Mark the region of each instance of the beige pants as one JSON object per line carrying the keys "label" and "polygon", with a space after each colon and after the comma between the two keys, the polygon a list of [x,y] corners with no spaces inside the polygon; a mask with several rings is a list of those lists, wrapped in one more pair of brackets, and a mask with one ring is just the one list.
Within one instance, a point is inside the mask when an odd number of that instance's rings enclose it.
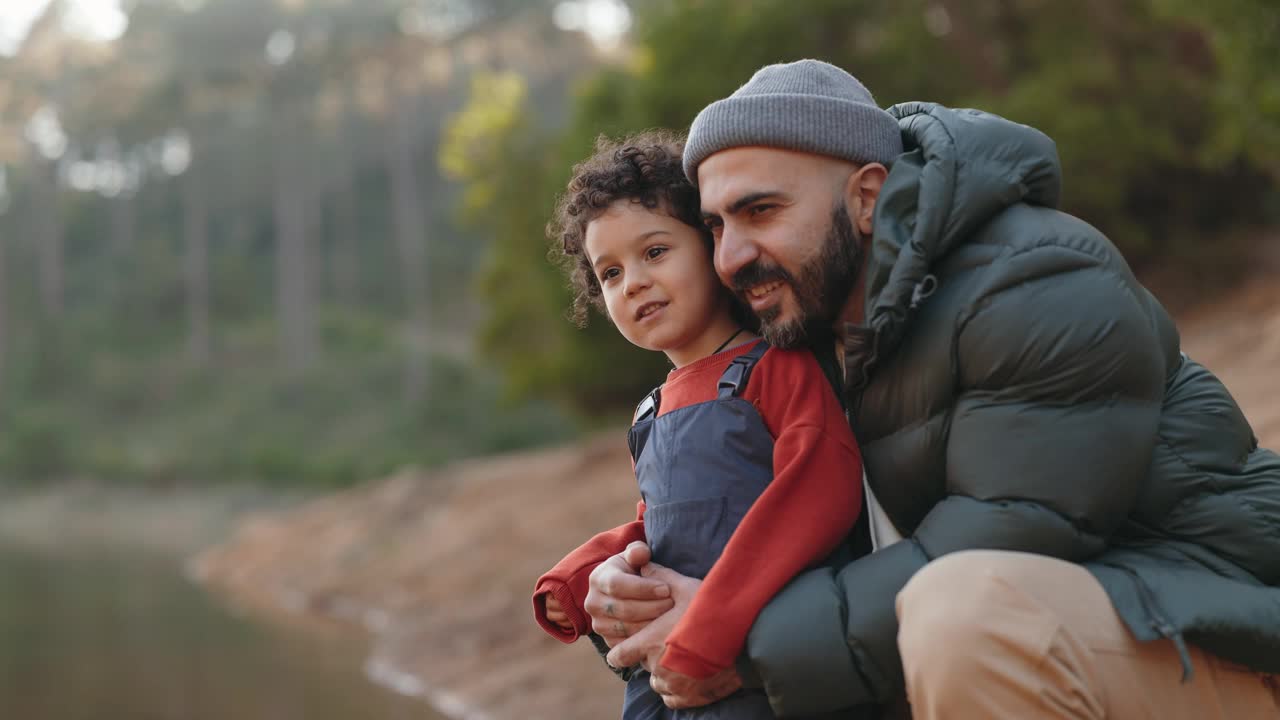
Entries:
{"label": "beige pants", "polygon": [[1178,653],[1170,640],[1139,644],[1122,623],[1100,584],[1079,565],[1046,557],[1014,552],[970,551],[946,556],[928,565],[911,580],[897,598],[900,646],[912,716],[916,720],[1002,718],[1092,718],[1174,720],[1247,720],[1280,718],[1280,696],[1276,678],[1235,666],[1191,646],[1194,679],[1184,684]]}

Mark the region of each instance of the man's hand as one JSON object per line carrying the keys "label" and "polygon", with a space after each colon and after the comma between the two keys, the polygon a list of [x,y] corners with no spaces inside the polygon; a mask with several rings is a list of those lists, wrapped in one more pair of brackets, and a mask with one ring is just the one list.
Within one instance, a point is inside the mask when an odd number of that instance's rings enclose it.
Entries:
{"label": "man's hand", "polygon": [[674,606],[671,588],[659,578],[641,576],[640,569],[648,565],[651,557],[649,547],[644,542],[633,542],[623,553],[613,556],[597,567],[590,576],[588,593],[583,606],[592,621],[592,628],[611,648],[638,632]]}
{"label": "man's hand", "polygon": [[651,672],[651,686],[663,699],[667,706],[674,709],[698,707],[723,699],[741,687],[741,679],[734,668],[728,668],[707,679],[696,679],[661,666],[660,661],[666,647],[666,640],[687,609],[701,582],[654,563],[650,563],[640,568],[644,577],[662,581],[671,588],[674,607],[635,634],[613,648],[607,657],[607,662],[614,667],[629,667],[638,663]]}
{"label": "man's hand", "polygon": [[656,665],[651,671],[650,683],[653,690],[661,696],[666,706],[673,709],[700,707],[725,698],[742,687],[742,681],[735,668],[730,667],[708,678],[700,680]]}
{"label": "man's hand", "polygon": [[605,660],[613,667],[629,667],[639,664],[652,671],[664,651],[667,638],[686,611],[701,581],[678,573],[655,563],[648,563],[641,568],[643,578],[652,582],[660,582],[670,589],[673,604],[671,609],[616,644],[609,644],[613,648]]}

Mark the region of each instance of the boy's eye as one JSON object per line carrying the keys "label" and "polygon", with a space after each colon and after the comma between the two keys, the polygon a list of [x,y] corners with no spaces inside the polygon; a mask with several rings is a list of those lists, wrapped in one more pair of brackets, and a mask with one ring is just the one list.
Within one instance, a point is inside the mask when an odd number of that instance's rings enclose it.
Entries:
{"label": "boy's eye", "polygon": [[600,275],[600,281],[607,281],[616,277],[620,274],[620,270],[615,267],[611,267],[604,270]]}
{"label": "boy's eye", "polygon": [[663,254],[667,251],[667,248],[662,246],[655,246],[647,249],[645,254],[646,258],[651,260],[656,258]]}

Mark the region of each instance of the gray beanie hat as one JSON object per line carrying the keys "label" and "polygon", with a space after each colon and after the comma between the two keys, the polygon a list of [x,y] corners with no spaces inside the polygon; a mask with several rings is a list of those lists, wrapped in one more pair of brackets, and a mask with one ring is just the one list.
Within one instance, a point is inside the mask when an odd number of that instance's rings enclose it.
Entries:
{"label": "gray beanie hat", "polygon": [[878,106],[871,94],[860,81],[840,68],[822,61],[807,59],[790,63],[769,65],[758,70],[749,81],[727,98],[715,102],[703,109],[693,121],[683,153],[683,167],[688,178],[696,187],[698,165],[709,156],[727,148],[756,145],[809,152],[848,160],[857,163],[877,162],[887,164],[903,151],[897,120]]}

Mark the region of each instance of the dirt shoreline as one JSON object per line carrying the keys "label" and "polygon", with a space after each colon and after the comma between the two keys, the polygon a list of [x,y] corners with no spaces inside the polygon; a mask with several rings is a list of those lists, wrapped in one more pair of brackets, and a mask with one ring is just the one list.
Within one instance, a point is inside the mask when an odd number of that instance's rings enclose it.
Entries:
{"label": "dirt shoreline", "polygon": [[[449,717],[470,720],[616,717],[622,688],[586,643],[564,648],[531,623],[528,596],[534,578],[574,545],[596,531],[628,520],[636,496],[620,428],[571,446],[468,461],[429,474],[406,472],[283,512],[255,516],[228,541],[193,560],[193,576],[217,590],[268,607],[326,617],[363,628],[375,638],[365,671],[375,680],[401,693],[422,697]],[[1261,276],[1219,301],[1198,308],[1181,319],[1184,351],[1222,377],[1244,409],[1263,445],[1280,449],[1280,445],[1280,288]]]}
{"label": "dirt shoreline", "polygon": [[429,474],[408,471],[331,496],[288,512],[263,514],[249,519],[229,541],[192,559],[192,577],[249,605],[323,616],[363,628],[375,638],[366,671],[373,679],[401,693],[423,697],[440,712],[454,718],[598,718],[616,715],[622,687],[585,642],[570,649],[546,636],[530,622],[529,595],[534,578],[587,533],[625,522],[634,506],[634,487],[625,447],[615,432],[606,432],[575,445],[464,462]]}

